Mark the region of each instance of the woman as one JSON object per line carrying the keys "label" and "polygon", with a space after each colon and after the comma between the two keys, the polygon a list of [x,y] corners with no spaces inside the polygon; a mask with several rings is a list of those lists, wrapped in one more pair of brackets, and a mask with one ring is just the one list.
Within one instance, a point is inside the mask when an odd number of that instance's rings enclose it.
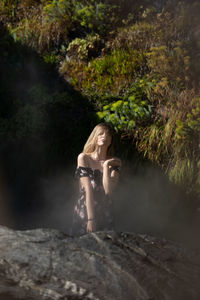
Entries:
{"label": "woman", "polygon": [[80,187],[80,194],[74,210],[72,233],[74,235],[80,235],[101,230],[109,230],[113,229],[113,222],[112,205],[110,195],[117,184],[119,177],[119,173],[121,166],[121,160],[113,156],[114,153],[113,148],[113,131],[109,125],[105,123],[100,123],[94,128],[85,145],[82,153],[78,155],[77,167],[75,177],[79,179]]}

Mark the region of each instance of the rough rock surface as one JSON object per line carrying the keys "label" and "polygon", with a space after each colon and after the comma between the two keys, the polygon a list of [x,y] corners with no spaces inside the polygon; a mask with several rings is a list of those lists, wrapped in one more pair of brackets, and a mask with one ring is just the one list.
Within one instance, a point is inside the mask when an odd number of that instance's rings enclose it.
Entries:
{"label": "rough rock surface", "polygon": [[56,230],[48,229],[40,229],[21,231],[16,231],[0,226],[0,296],[7,293],[18,299],[45,299],[62,300],[66,299],[117,300],[200,300],[200,294],[200,252],[187,251],[181,246],[169,241],[144,235],[136,235],[132,233],[99,232],[86,235],[78,238],[68,236]]}

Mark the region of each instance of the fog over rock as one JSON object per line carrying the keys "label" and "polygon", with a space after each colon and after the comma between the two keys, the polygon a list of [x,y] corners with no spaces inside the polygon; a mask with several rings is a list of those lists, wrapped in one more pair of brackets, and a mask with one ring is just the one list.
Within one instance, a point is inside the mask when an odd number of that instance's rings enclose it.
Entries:
{"label": "fog over rock", "polygon": [[198,300],[200,293],[199,279],[200,275],[200,250],[187,250],[178,244],[166,240],[145,235],[131,233],[101,232],[92,233],[81,237],[71,237],[57,230],[49,229],[38,229],[22,231],[17,231],[0,226],[0,295],[12,295],[18,299],[44,299],[63,300],[67,299],[116,300],[165,300]]}

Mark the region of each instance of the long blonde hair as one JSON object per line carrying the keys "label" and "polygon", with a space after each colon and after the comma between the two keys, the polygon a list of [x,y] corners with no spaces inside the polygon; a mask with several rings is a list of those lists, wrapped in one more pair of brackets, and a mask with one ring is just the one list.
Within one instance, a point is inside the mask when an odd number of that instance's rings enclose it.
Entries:
{"label": "long blonde hair", "polygon": [[113,157],[114,155],[114,140],[113,142],[114,136],[114,132],[110,125],[106,123],[99,123],[99,124],[95,126],[95,127],[91,133],[84,147],[83,152],[84,153],[89,154],[94,152],[96,148],[97,137],[100,132],[100,131],[105,130],[105,132],[109,134],[112,138],[111,143],[107,150],[107,158]]}

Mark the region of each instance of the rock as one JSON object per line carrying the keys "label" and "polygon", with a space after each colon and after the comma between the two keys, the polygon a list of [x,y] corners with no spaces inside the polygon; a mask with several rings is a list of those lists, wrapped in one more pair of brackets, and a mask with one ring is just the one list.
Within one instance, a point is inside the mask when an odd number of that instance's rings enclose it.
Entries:
{"label": "rock", "polygon": [[93,233],[80,237],[71,237],[56,230],[48,229],[40,229],[21,231],[16,231],[0,226],[0,294],[13,295],[14,299],[38,299],[69,300],[73,299],[108,300],[184,300],[199,300],[200,290],[199,282],[200,274],[200,251],[190,251],[175,243],[160,238],[156,238],[144,235],[130,233],[100,232]]}

